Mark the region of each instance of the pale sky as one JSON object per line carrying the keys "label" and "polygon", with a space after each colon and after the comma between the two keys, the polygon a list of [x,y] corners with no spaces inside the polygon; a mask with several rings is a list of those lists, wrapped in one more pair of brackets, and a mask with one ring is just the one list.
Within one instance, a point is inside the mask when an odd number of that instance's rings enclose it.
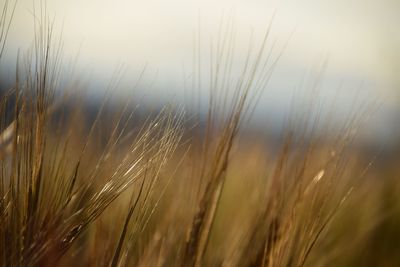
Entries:
{"label": "pale sky", "polygon": [[[252,0],[170,0],[166,1],[158,0],[135,1],[131,0],[47,0],[48,13],[56,18],[58,25],[63,24],[65,54],[75,55],[81,45],[81,58],[83,62],[98,63],[117,63],[122,61],[130,65],[139,65],[146,62],[159,67],[179,64],[191,57],[193,42],[193,34],[198,27],[200,18],[200,26],[204,36],[215,34],[222,16],[230,12],[234,13],[237,26],[244,36],[239,36],[239,41],[247,42],[248,33],[252,27],[257,32],[262,32],[266,27],[274,10],[276,14],[273,30],[276,38],[285,41],[294,30],[286,55],[294,65],[308,63],[309,59],[324,54],[329,54],[330,66],[342,72],[354,72],[380,81],[389,82],[396,78],[395,69],[398,65],[399,57],[394,49],[400,45],[400,4],[395,0],[333,0],[329,1],[309,0],[260,1]],[[33,0],[19,0],[13,26],[10,33],[9,42],[15,47],[27,46],[32,38],[32,16]],[[37,9],[40,1],[36,1]]]}

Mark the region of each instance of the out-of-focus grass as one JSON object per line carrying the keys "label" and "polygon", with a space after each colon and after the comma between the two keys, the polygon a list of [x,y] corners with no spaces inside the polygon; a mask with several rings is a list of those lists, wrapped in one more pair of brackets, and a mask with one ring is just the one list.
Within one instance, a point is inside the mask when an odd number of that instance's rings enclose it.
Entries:
{"label": "out-of-focus grass", "polygon": [[[110,113],[107,97],[93,120],[77,102],[78,98],[58,96],[61,51],[52,41],[52,28],[43,16],[36,24],[37,32],[33,51],[24,68],[18,69],[15,85],[1,101],[0,140],[0,261],[3,266],[71,266],[75,265],[118,266],[399,266],[400,208],[398,204],[399,186],[399,158],[381,161],[378,153],[369,154],[352,145],[362,112],[351,115],[338,134],[327,139],[313,134],[317,126],[329,131],[329,118],[318,118],[318,110],[311,105],[309,116],[288,124],[280,143],[240,133],[245,121],[249,118],[278,58],[272,58],[266,51],[267,31],[264,41],[258,49],[251,48],[238,78],[231,71],[231,61],[234,56],[234,26],[228,23],[226,32],[220,36],[210,69],[210,102],[205,126],[198,121],[198,115],[185,113],[183,109],[167,107],[146,119],[138,116],[129,100]],[[0,25],[4,31],[8,26],[7,0]]]}

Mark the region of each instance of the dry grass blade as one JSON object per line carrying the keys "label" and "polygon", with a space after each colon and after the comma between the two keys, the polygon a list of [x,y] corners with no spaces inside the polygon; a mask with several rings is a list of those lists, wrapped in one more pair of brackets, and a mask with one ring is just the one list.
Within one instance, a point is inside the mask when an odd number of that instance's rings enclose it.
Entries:
{"label": "dry grass blade", "polygon": [[[212,226],[214,222],[218,204],[220,200],[226,177],[230,154],[235,139],[238,133],[239,127],[243,118],[246,118],[247,112],[252,110],[254,102],[249,102],[249,97],[253,100],[257,98],[264,88],[262,82],[266,74],[262,71],[271,71],[264,68],[261,71],[260,64],[262,63],[267,64],[263,61],[265,48],[270,30],[270,26],[266,32],[265,36],[253,63],[250,63],[251,49],[244,64],[241,76],[237,83],[230,85],[228,82],[231,77],[231,71],[232,58],[234,58],[234,40],[235,34],[233,21],[228,21],[226,33],[219,41],[217,45],[215,68],[215,72],[211,76],[210,101],[208,115],[207,127],[203,150],[204,158],[211,157],[209,166],[204,165],[200,175],[202,180],[206,179],[207,183],[203,194],[200,200],[198,210],[194,217],[187,242],[182,265],[190,265],[201,266],[210,237]],[[212,154],[208,154],[214,138],[215,132],[213,128],[216,123],[222,125],[219,135],[215,138],[217,139],[215,149]],[[234,87],[233,95],[231,95],[229,85]],[[222,121],[218,121],[217,114],[222,116]],[[257,87],[253,88],[255,83]]]}
{"label": "dry grass blade", "polygon": [[[104,167],[110,164],[116,148],[121,145],[131,119],[132,113],[122,122],[126,109],[121,114],[111,133],[110,139],[97,163],[91,171],[86,173],[78,172],[88,148],[86,142],[74,168],[70,169],[68,151],[70,136],[63,140],[59,139],[52,155],[50,148],[49,130],[52,131],[50,121],[55,89],[57,86],[61,51],[57,46],[54,54],[52,40],[52,25],[47,22],[45,7],[41,6],[40,14],[45,17],[35,18],[36,35],[34,45],[34,55],[33,62],[29,63],[25,81],[19,81],[15,91],[15,111],[14,120],[1,134],[1,146],[12,143],[12,147],[9,164],[4,162],[10,157],[3,158],[1,171],[2,175],[2,215],[1,219],[3,223],[0,246],[2,260],[5,265],[46,265],[58,260],[110,204],[149,170],[157,166],[158,170],[164,166],[169,154],[173,152],[179,142],[181,135],[177,130],[180,126],[180,118],[169,115],[163,111],[153,120],[149,121],[129,144],[127,153],[106,178],[104,174]],[[115,253],[114,263],[118,261],[119,251]],[[74,189],[78,181],[85,185]],[[129,213],[127,221],[135,209],[135,204]],[[100,178],[106,181],[99,188]],[[88,138],[92,140],[93,136],[89,134]],[[95,120],[93,128],[97,126]]]}

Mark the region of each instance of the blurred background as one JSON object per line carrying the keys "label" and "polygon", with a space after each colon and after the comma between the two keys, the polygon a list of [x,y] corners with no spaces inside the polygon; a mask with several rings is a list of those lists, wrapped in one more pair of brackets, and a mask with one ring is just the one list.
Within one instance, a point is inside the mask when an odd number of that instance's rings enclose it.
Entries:
{"label": "blurred background", "polygon": [[[119,81],[116,95],[123,97],[133,88],[144,70],[135,94],[147,105],[160,106],[168,102],[179,102],[187,100],[187,90],[193,83],[193,73],[205,73],[210,65],[210,52],[220,34],[219,29],[230,20],[234,20],[236,35],[235,55],[238,59],[233,68],[241,69],[251,40],[251,45],[258,47],[271,21],[272,25],[266,48],[276,57],[280,57],[270,81],[261,98],[250,127],[260,131],[279,132],[290,112],[298,113],[307,112],[307,99],[318,98],[321,112],[329,113],[333,120],[344,121],[357,105],[371,104],[375,107],[372,116],[367,120],[359,139],[363,144],[386,150],[393,148],[398,142],[400,134],[400,52],[400,2],[396,0],[342,0],[328,1],[306,0],[261,1],[227,0],[212,1],[176,0],[165,1],[99,0],[48,0],[43,2],[51,19],[54,19],[54,36],[61,37],[63,44],[63,67],[75,70],[75,77],[86,84],[93,99],[102,98],[107,85],[113,78],[113,73],[118,72]],[[34,13],[39,14],[41,2],[28,0],[18,0],[1,68],[1,85],[5,88],[14,81],[17,51],[25,52],[31,47],[34,36]],[[207,78],[203,77],[200,95],[207,97]],[[320,77],[316,92],[309,88]],[[68,81],[72,77],[60,77]]]}

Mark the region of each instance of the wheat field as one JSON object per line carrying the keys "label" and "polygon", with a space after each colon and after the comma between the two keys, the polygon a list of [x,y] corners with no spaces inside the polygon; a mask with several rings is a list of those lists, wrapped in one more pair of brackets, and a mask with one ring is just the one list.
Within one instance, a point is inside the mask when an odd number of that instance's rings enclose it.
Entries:
{"label": "wheat field", "polygon": [[[60,85],[59,78],[63,75],[61,42],[56,38],[48,14],[38,13],[32,50],[21,54],[17,59],[16,80],[11,88],[6,88],[1,92],[0,113],[0,266],[325,266],[400,266],[400,232],[400,163],[399,153],[389,156],[355,145],[359,129],[372,108],[367,105],[358,107],[335,132],[328,116],[320,115],[318,106],[310,102],[308,117],[291,115],[279,140],[267,140],[256,133],[246,132],[246,123],[251,117],[279,57],[271,58],[265,46],[269,29],[253,55],[248,57],[238,76],[230,71],[233,32],[230,28],[218,43],[210,73],[208,108],[204,118],[192,103],[181,105],[172,103],[156,111],[139,111],[134,98],[114,103],[108,94],[94,112],[89,110],[77,84]],[[14,2],[6,0],[2,7],[0,23],[0,39],[1,55],[6,48],[7,35],[15,8]],[[196,85],[191,93],[196,97]],[[71,81],[80,77],[68,77]]]}

